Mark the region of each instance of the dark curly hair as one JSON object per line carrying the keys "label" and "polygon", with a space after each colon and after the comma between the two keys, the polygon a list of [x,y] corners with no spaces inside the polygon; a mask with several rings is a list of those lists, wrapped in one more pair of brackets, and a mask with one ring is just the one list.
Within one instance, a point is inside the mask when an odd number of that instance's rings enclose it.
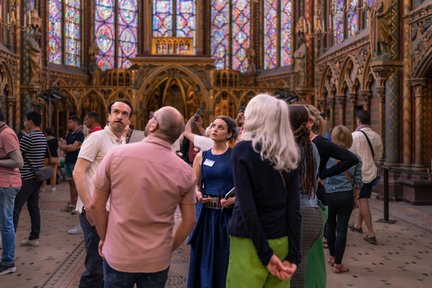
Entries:
{"label": "dark curly hair", "polygon": [[228,133],[232,133],[232,136],[227,140],[236,139],[237,136],[236,127],[235,121],[230,117],[225,115],[218,115],[220,116],[216,116],[215,119],[220,119],[224,121],[227,125],[228,131]]}
{"label": "dark curly hair", "polygon": [[307,110],[304,106],[300,105],[289,105],[290,120],[295,139],[302,153],[301,162],[300,160],[299,166],[301,169],[301,192],[299,193],[306,195],[310,198],[315,192],[316,186],[315,163],[313,155],[313,149],[312,144],[310,140],[310,131],[307,127],[307,123],[309,119],[309,115]]}

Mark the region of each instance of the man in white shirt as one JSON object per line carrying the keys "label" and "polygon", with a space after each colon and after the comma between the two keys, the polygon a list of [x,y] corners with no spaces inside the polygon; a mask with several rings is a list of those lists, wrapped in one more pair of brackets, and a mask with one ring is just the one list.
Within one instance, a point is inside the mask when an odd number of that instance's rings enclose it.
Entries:
{"label": "man in white shirt", "polygon": [[86,207],[90,206],[94,189],[92,178],[104,157],[109,150],[118,145],[125,144],[122,134],[129,122],[130,117],[133,111],[131,103],[124,99],[118,99],[108,105],[108,119],[109,125],[102,130],[90,134],[83,143],[80,150],[73,174],[79,196],[77,201],[76,210],[80,215],[80,221],[84,234],[84,240],[86,249],[85,270],[81,276],[79,287],[84,288],[103,287],[103,264],[102,259],[98,252],[99,237],[96,230],[92,216],[86,212]]}
{"label": "man in white shirt", "polygon": [[350,150],[361,157],[362,165],[362,179],[363,185],[359,197],[359,210],[357,219],[355,224],[349,227],[353,231],[362,232],[362,222],[364,221],[368,230],[368,233],[364,240],[371,244],[377,244],[377,240],[372,225],[372,221],[369,206],[369,199],[371,196],[372,188],[377,180],[377,167],[374,161],[379,161],[382,159],[383,151],[383,146],[381,137],[370,128],[370,112],[363,110],[357,112],[356,118],[357,122],[357,129],[352,133],[353,143]]}

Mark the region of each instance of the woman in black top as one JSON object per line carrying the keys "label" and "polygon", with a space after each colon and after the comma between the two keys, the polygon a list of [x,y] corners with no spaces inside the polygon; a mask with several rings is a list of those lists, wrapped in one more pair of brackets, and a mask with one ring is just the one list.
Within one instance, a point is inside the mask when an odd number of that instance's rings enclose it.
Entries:
{"label": "woman in black top", "polygon": [[[318,109],[311,105],[305,105],[309,112],[310,120],[308,126],[311,131],[310,138],[317,148],[320,156],[319,175],[320,181],[318,185],[317,194],[318,199],[325,205],[327,206],[327,204],[324,185],[322,180],[326,179],[328,177],[334,176],[342,173],[358,163],[359,159],[352,152],[337,145],[328,140],[319,134],[322,127],[323,120]],[[334,158],[341,161],[327,170],[326,166],[327,162],[330,157]]]}
{"label": "woman in black top", "polygon": [[265,94],[261,94],[255,97],[249,102],[245,112],[245,122],[240,141],[234,148],[232,154],[234,179],[236,190],[236,201],[229,229],[231,235],[230,248],[230,256],[227,280],[227,287],[287,287],[287,281],[296,270],[301,260],[300,249],[300,226],[301,222],[299,198],[299,177],[297,167],[300,156],[290,125],[288,106],[285,102]]}
{"label": "woman in black top", "polygon": [[[57,172],[57,168],[59,163],[58,152],[58,139],[55,137],[54,132],[52,128],[46,128],[45,131],[46,136],[47,140],[47,149],[45,157],[44,165],[46,166],[50,165],[52,167],[53,171],[52,177],[51,177],[50,181],[51,187],[51,191],[56,191]],[[42,189],[43,192],[45,189],[45,184],[44,182]]]}

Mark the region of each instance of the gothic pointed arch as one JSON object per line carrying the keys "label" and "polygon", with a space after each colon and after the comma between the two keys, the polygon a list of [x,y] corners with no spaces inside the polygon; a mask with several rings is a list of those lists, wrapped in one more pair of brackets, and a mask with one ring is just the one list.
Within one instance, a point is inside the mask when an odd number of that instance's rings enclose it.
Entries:
{"label": "gothic pointed arch", "polygon": [[176,74],[183,78],[188,80],[194,87],[200,95],[200,100],[205,107],[210,107],[208,87],[210,86],[205,79],[201,79],[200,77],[187,67],[176,65],[174,66],[170,65],[166,65],[158,68],[151,72],[145,79],[141,84],[138,90],[137,94],[140,99],[144,99],[148,97],[150,93],[154,90],[155,83],[160,83],[163,78],[170,74]]}

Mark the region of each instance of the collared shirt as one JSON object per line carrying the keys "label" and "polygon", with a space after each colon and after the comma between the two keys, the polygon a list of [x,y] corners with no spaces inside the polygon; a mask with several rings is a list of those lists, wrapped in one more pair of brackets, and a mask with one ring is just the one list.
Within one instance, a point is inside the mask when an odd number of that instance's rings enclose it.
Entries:
{"label": "collared shirt", "polygon": [[101,126],[99,125],[96,126],[89,131],[89,135],[90,134],[94,132],[103,130]]}
{"label": "collared shirt", "polygon": [[[90,134],[83,143],[80,150],[78,157],[86,160],[92,163],[89,170],[86,174],[89,185],[89,191],[91,197],[93,195],[94,189],[92,178],[96,172],[97,169],[107,152],[112,148],[119,145],[123,144],[122,139],[114,135],[108,125],[104,129]],[[83,207],[83,203],[79,195],[76,206],[76,211],[81,212]]]}
{"label": "collared shirt", "polygon": [[369,183],[373,181],[377,175],[377,168],[374,161],[379,161],[382,159],[383,151],[383,144],[380,136],[375,132],[368,126],[361,126],[361,131],[365,132],[370,141],[374,151],[375,159],[372,155],[372,152],[365,136],[362,132],[356,131],[352,133],[353,143],[350,149],[353,153],[355,153],[359,155],[362,161],[362,179],[363,183]]}
{"label": "collared shirt", "polygon": [[[15,151],[20,149],[18,139],[16,133],[12,129],[5,125],[2,129],[0,133],[0,159],[4,159],[8,158],[8,154]],[[22,181],[21,182],[20,172],[18,168],[14,168],[2,167],[0,165],[0,187],[4,188],[15,187],[21,187]]]}
{"label": "collared shirt", "polygon": [[96,188],[105,191],[110,191],[110,210],[107,227],[107,231],[103,249],[103,253],[110,266],[119,271],[148,273],[159,272],[169,267],[173,244],[174,213],[179,204],[186,205],[195,205],[195,194],[194,190],[195,176],[193,170],[171,150],[171,144],[154,136],[150,136],[139,142],[126,145],[112,149],[106,156],[99,167],[93,179]]}

